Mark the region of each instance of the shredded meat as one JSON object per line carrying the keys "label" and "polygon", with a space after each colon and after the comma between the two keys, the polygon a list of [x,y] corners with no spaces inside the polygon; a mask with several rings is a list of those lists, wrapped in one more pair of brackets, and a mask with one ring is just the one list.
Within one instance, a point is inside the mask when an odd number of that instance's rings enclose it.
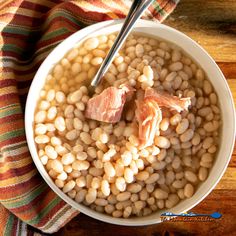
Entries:
{"label": "shredded meat", "polygon": [[184,110],[187,110],[190,105],[191,105],[191,101],[189,97],[187,98],[180,98],[176,96],[173,96],[163,92],[158,92],[153,89],[149,88],[150,89],[146,89],[145,94],[145,99],[147,98],[151,98],[155,100],[158,104],[160,107],[164,107],[168,108],[172,110],[177,110],[175,111],[180,112]]}
{"label": "shredded meat", "polygon": [[142,149],[153,144],[154,138],[156,133],[159,129],[159,125],[162,119],[162,112],[160,108],[174,110],[180,112],[188,108],[191,103],[190,98],[179,98],[175,96],[172,96],[166,93],[162,92],[158,92],[153,89],[146,89],[144,99],[142,100],[136,100],[136,104],[137,108],[135,113],[139,126],[139,138]]}
{"label": "shredded meat", "polygon": [[141,148],[144,148],[153,144],[153,142],[157,129],[159,129],[159,125],[162,119],[162,114],[160,109],[157,103],[154,99],[144,99],[143,101],[137,100],[136,99],[136,104],[137,108],[135,113],[139,126],[139,138],[141,146]]}

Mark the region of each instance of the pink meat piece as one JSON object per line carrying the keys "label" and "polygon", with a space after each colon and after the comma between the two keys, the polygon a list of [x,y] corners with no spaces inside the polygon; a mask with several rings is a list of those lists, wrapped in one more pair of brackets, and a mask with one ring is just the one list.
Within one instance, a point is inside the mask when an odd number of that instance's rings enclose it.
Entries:
{"label": "pink meat piece", "polygon": [[113,87],[109,87],[106,89],[100,94],[90,99],[87,103],[86,109],[85,112],[85,116],[90,119],[96,120],[104,122],[113,123],[119,122],[122,114],[123,108],[127,98],[127,96],[131,96],[135,90],[130,86],[128,85],[123,85],[119,88]]}
{"label": "pink meat piece", "polygon": [[[146,89],[145,94],[143,100],[136,100],[136,104],[137,108],[135,112],[136,118],[139,125],[139,137],[141,148],[144,148],[152,145],[156,134],[159,129],[159,126],[162,119],[163,113],[167,113],[166,109],[176,110],[176,111],[180,112],[188,108],[191,103],[190,98],[181,98],[174,96],[168,94],[163,92],[158,92],[150,88],[151,89]],[[160,106],[162,109],[161,111]]]}
{"label": "pink meat piece", "polygon": [[135,115],[139,125],[139,132],[140,148],[144,148],[153,144],[154,138],[157,130],[159,130],[159,125],[162,119],[162,113],[157,103],[153,98],[148,99],[150,98],[142,100],[136,100],[136,104],[137,108],[135,112]]}
{"label": "pink meat piece", "polygon": [[178,98],[180,97],[170,95],[164,92],[157,91],[151,88],[145,90],[145,99],[147,98],[151,98],[156,100],[156,101],[160,107],[164,107],[168,108],[172,110],[177,110],[175,111],[180,112],[184,110],[187,110],[190,105],[191,105],[191,101],[189,97],[187,98]]}

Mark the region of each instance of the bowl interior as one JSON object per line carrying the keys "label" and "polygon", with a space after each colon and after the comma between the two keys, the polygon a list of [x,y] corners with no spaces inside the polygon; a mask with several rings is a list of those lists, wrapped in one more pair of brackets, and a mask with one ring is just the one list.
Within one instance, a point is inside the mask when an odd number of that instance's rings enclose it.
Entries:
{"label": "bowl interior", "polygon": [[[143,20],[139,20],[136,24],[134,31],[140,33],[146,34],[166,40],[179,46],[194,59],[206,73],[209,79],[212,83],[219,98],[220,106],[222,110],[222,116],[223,124],[221,136],[221,142],[217,157],[206,181],[200,185],[192,198],[183,200],[176,206],[168,210],[175,213],[179,213],[187,211],[193,207],[206,197],[219,181],[223,174],[227,166],[231,156],[235,138],[235,117],[233,100],[227,83],[221,71],[211,57],[196,43],[188,37],[180,32],[162,24],[152,22]],[[57,187],[48,175],[39,159],[34,141],[33,125],[34,119],[34,112],[36,107],[39,94],[45,83],[46,76],[54,65],[72,48],[78,43],[89,37],[104,34],[108,34],[119,31],[122,24],[123,20],[109,21],[96,24],[79,31],[68,38],[55,48],[45,60],[40,67],[33,80],[27,99],[25,117],[25,125],[27,140],[32,157],[39,171],[46,182],[59,196],[76,209],[94,218],[110,223],[124,225],[147,225],[161,222],[160,216],[162,212],[159,211],[148,216],[137,218],[124,219],[114,218],[110,216],[96,212],[89,208],[72,200]]]}

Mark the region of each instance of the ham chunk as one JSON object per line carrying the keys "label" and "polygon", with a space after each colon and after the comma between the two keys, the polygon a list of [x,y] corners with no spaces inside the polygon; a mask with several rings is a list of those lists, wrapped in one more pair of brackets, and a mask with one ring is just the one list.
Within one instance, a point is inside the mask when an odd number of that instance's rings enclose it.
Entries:
{"label": "ham chunk", "polygon": [[159,125],[162,119],[162,114],[160,109],[157,103],[154,99],[150,98],[146,99],[142,100],[144,101],[138,100],[136,100],[136,104],[137,108],[135,112],[135,115],[139,125],[139,136],[140,144],[141,148],[144,148],[153,144],[154,138],[157,130],[159,130]]}
{"label": "ham chunk", "polygon": [[109,87],[106,89],[100,94],[90,99],[87,103],[86,109],[85,111],[85,115],[87,118],[95,120],[104,122],[113,123],[119,122],[121,117],[124,105],[126,101],[126,97],[132,95],[134,90],[133,88],[127,85],[124,85],[119,88],[113,87]]}
{"label": "ham chunk", "polygon": [[162,92],[158,92],[153,89],[147,89],[143,100],[136,100],[136,104],[137,108],[135,112],[136,117],[139,127],[139,137],[141,148],[144,148],[152,145],[156,134],[159,129],[159,125],[162,119],[162,112],[160,108],[174,110],[180,112],[188,108],[191,103],[190,98],[179,98]]}
{"label": "ham chunk", "polygon": [[157,92],[156,90],[152,89],[146,89],[145,94],[145,99],[147,98],[151,98],[155,100],[158,104],[161,107],[165,107],[170,109],[171,110],[175,110],[178,112],[180,112],[184,110],[187,110],[190,105],[191,105],[191,101],[189,97],[187,98],[180,98],[176,96],[173,96],[163,92]]}

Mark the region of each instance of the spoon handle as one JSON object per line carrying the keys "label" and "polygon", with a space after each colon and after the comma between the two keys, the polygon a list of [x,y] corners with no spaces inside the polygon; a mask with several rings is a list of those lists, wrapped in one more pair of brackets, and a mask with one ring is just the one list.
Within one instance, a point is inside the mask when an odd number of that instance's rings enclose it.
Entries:
{"label": "spoon handle", "polygon": [[119,50],[123,44],[129,33],[132,29],[133,28],[135,23],[140,17],[145,10],[146,10],[153,0],[134,0],[132,4],[128,14],[122,27],[117,37],[116,38],[114,43],[106,57],[100,67],[97,73],[91,83],[91,86],[97,86],[101,80],[101,79],[108,69],[114,58]]}

